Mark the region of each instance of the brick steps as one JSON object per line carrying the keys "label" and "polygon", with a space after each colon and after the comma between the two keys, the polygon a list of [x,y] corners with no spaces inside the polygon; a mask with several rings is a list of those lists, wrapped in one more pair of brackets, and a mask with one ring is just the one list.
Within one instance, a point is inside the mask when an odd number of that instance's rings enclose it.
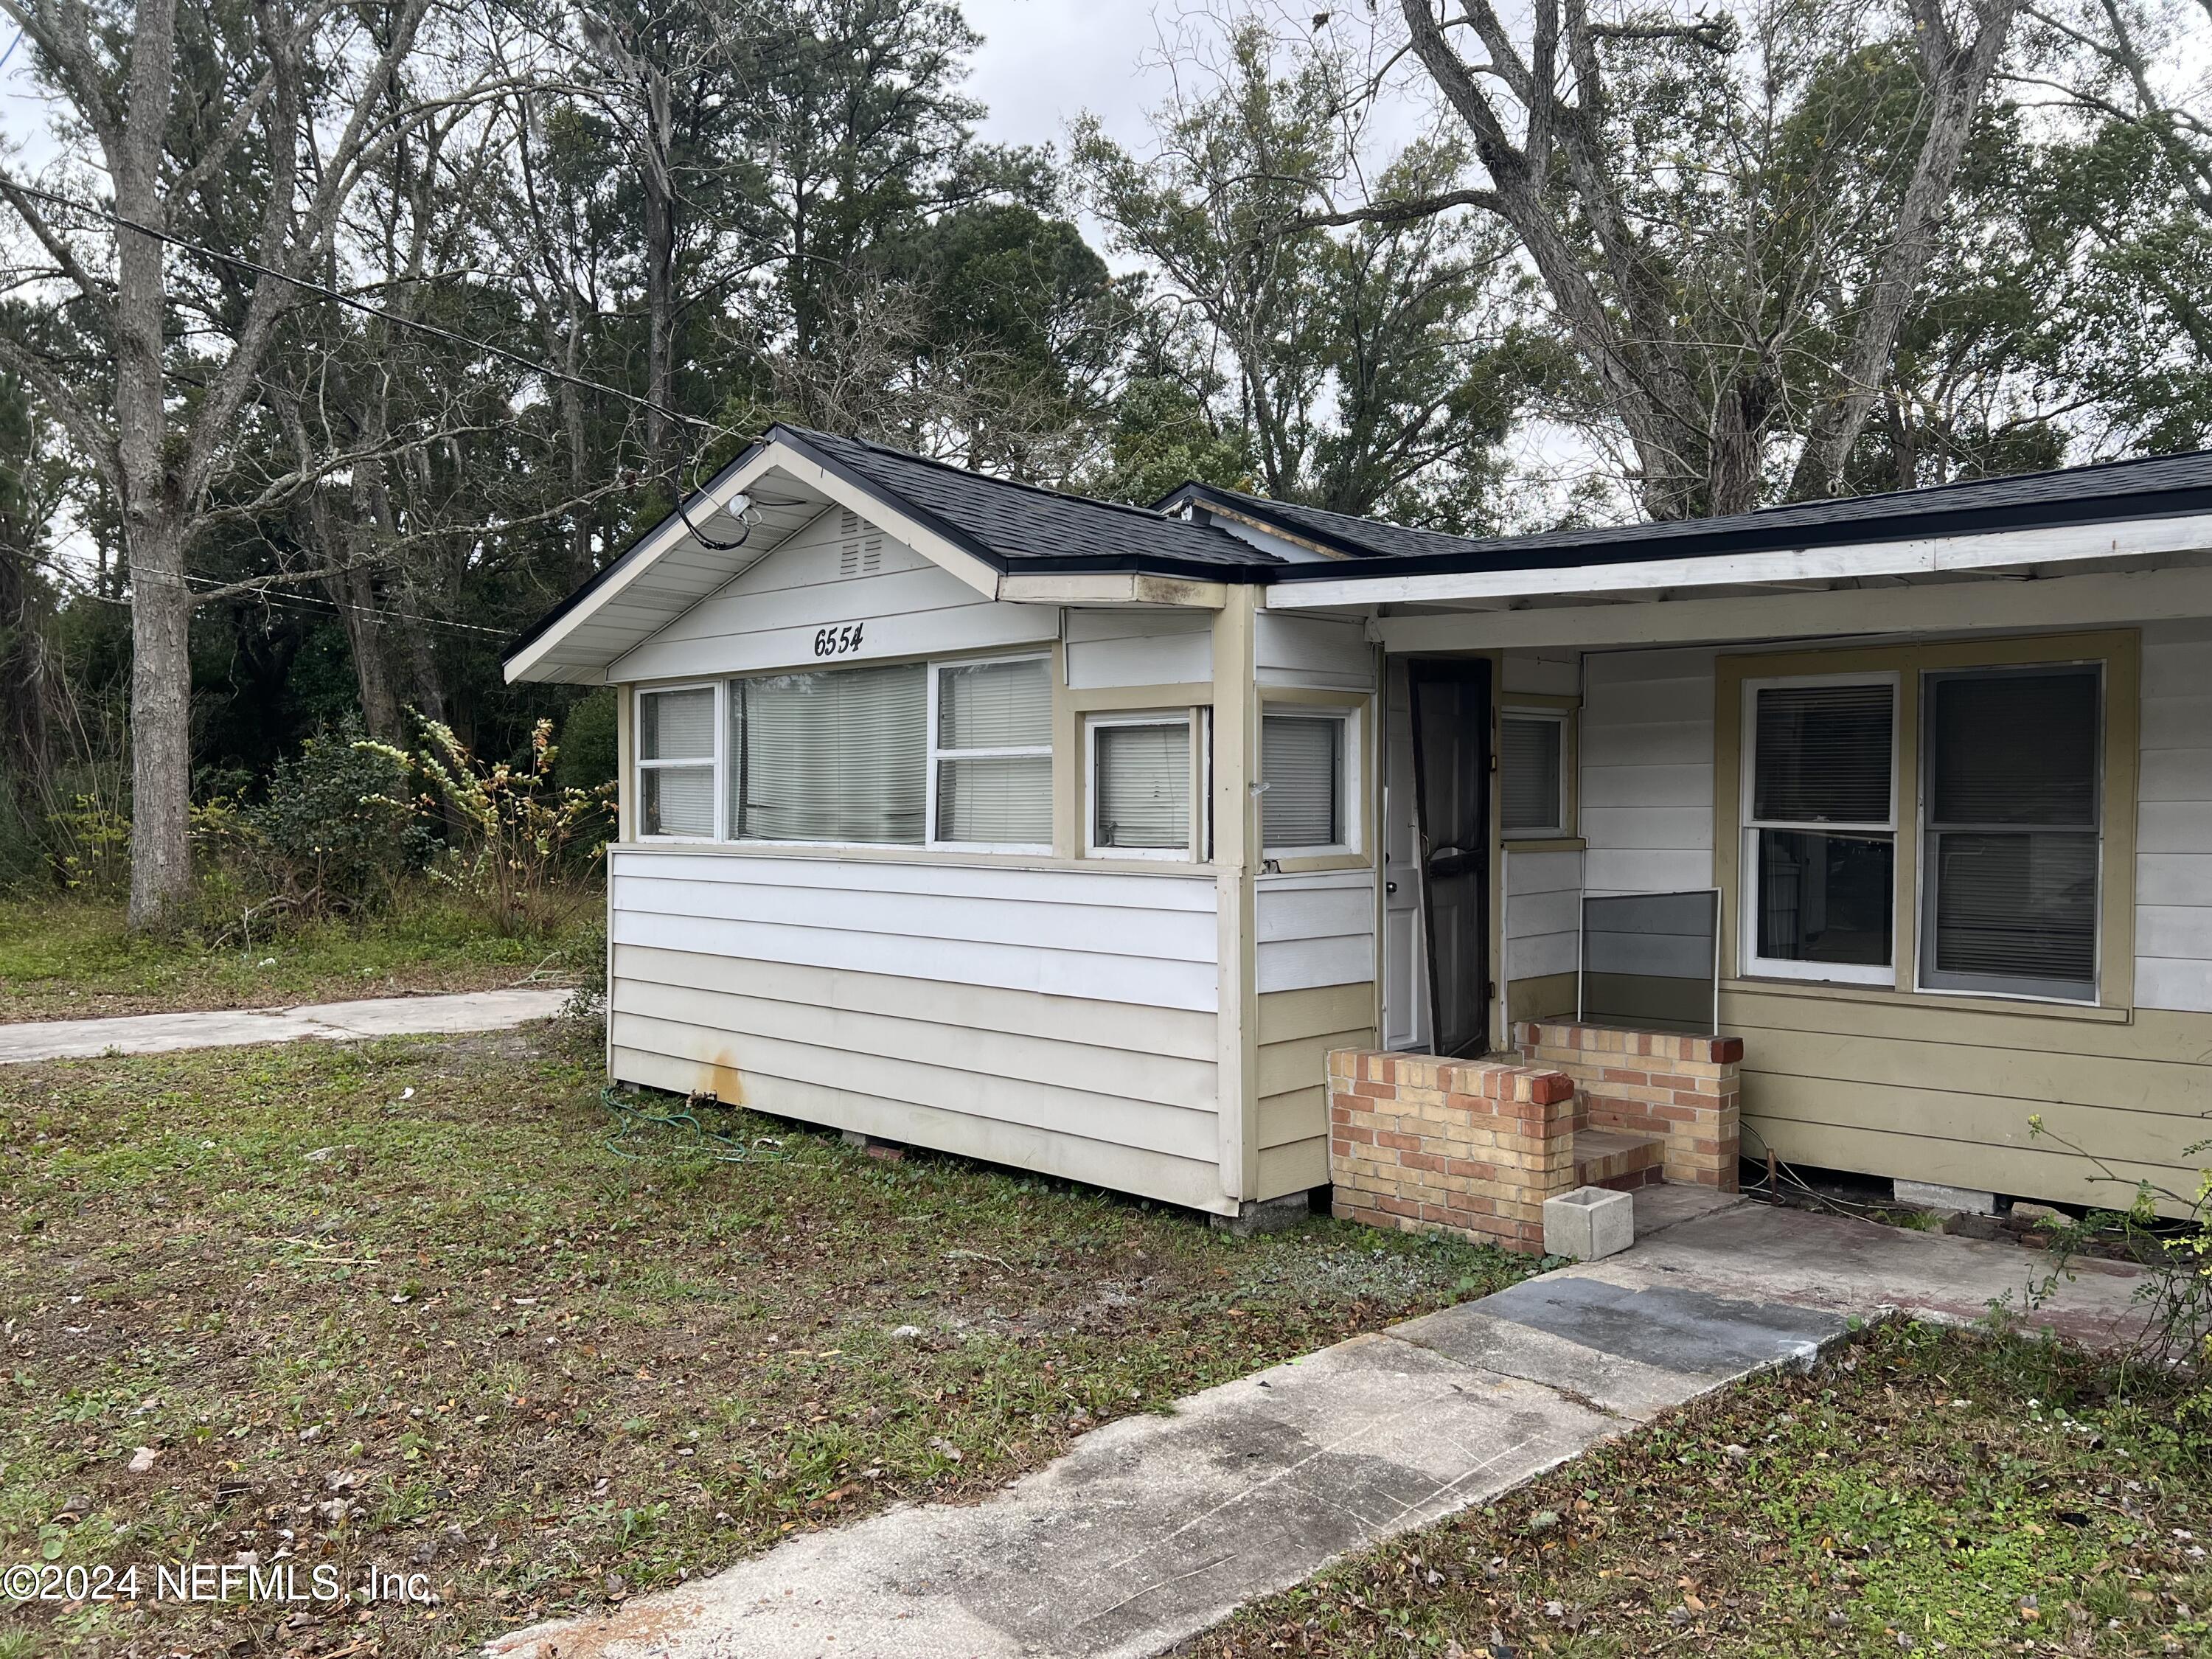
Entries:
{"label": "brick steps", "polygon": [[1642,1134],[1623,1130],[1578,1127],[1574,1133],[1575,1184],[1632,1191],[1662,1180],[1667,1142],[1663,1135]]}

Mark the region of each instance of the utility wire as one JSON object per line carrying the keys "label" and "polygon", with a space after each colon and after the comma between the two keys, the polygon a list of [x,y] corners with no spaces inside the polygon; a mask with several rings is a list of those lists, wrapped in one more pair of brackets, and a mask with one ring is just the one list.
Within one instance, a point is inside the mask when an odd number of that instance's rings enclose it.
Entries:
{"label": "utility wire", "polygon": [[[243,256],[222,252],[125,217],[111,210],[13,180],[7,188],[52,205],[93,218],[175,247],[300,289],[398,327],[410,329],[447,343],[486,353],[543,377],[612,397],[658,415],[678,426],[714,434],[723,429],[714,423],[676,411],[647,397],[553,368],[507,348],[395,313],[334,288],[263,264]],[[674,510],[695,540],[711,550],[733,551],[744,547],[750,534],[750,524],[736,542],[723,542],[706,536],[692,521],[680,493]],[[695,492],[698,487],[696,451],[687,453]]]}

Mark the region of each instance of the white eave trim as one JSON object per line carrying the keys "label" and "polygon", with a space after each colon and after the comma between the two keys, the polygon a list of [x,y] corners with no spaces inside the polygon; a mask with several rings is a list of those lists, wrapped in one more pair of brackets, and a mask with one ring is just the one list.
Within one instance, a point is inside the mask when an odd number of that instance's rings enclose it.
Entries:
{"label": "white eave trim", "polygon": [[[859,513],[877,528],[910,546],[987,599],[1001,599],[1000,572],[869,491],[862,490],[779,440],[771,440],[744,464],[708,485],[684,505],[692,524],[704,525],[770,470],[818,492],[830,503]],[[691,535],[684,514],[672,514],[628,553],[603,583],[553,626],[503,665],[507,684],[527,679],[576,631]],[[619,659],[641,641],[611,654],[610,663]]]}
{"label": "white eave trim", "polygon": [[1628,594],[1658,590],[1832,580],[1865,576],[1924,576],[2212,549],[2212,514],[2029,530],[2004,530],[1950,537],[1868,542],[1807,549],[1645,561],[1629,560],[1543,569],[1369,576],[1278,583],[1267,591],[1268,609],[1297,609]]}

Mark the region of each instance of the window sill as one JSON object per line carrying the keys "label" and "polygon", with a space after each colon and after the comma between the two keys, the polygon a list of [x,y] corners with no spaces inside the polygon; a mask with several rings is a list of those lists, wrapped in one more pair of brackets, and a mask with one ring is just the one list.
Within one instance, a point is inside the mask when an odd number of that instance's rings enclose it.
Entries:
{"label": "window sill", "polygon": [[1212,878],[1213,866],[1185,860],[1098,857],[1066,857],[1033,853],[957,851],[942,848],[842,843],[744,842],[657,839],[634,840],[609,843],[609,853],[696,854],[720,858],[976,866],[1005,869],[1101,872]]}
{"label": "window sill", "polygon": [[1938,992],[1919,992],[1838,982],[1773,978],[1723,978],[1718,987],[1723,994],[1759,994],[1955,1011],[1964,1013],[1992,1013],[2122,1024],[2133,1023],[2133,1009],[2037,1000],[1982,996]]}
{"label": "window sill", "polygon": [[1261,873],[1287,875],[1371,868],[1370,861],[1364,854],[1355,851],[1340,851],[1302,854],[1288,853],[1269,853],[1265,855]]}
{"label": "window sill", "polygon": [[1574,836],[1538,836],[1527,837],[1505,836],[1501,840],[1501,847],[1505,852],[1528,854],[1550,852],[1587,851],[1586,838]]}

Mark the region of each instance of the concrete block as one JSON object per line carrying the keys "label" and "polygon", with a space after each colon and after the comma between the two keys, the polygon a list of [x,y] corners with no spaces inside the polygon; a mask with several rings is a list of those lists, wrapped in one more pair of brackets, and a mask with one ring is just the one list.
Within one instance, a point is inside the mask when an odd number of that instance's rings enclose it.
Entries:
{"label": "concrete block", "polygon": [[1635,1235],[1633,1200],[1630,1193],[1595,1187],[1583,1187],[1545,1200],[1541,1208],[1546,1254],[1594,1261],[1619,1253],[1632,1245]]}
{"label": "concrete block", "polygon": [[[1212,1229],[1241,1237],[1285,1231],[1305,1221],[1313,1212],[1310,1191],[1302,1191],[1263,1201],[1245,1200],[1236,1216],[1212,1215],[1208,1219]],[[1395,1200],[1385,1200],[1386,1208]]]}
{"label": "concrete block", "polygon": [[1995,1193],[1966,1189],[1936,1183],[1897,1179],[1893,1181],[1893,1198],[1897,1203],[1923,1209],[1956,1211],[1976,1215],[1994,1215],[1997,1210]]}

